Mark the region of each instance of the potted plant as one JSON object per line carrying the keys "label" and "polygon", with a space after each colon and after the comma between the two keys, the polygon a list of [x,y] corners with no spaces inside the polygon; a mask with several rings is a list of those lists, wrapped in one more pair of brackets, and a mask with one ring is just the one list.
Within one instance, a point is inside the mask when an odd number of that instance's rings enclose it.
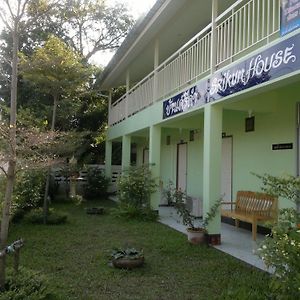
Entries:
{"label": "potted plant", "polygon": [[123,249],[117,248],[119,249],[114,249],[111,254],[112,262],[113,266],[117,268],[119,268],[130,269],[142,266],[144,263],[144,257],[143,250],[138,250],[134,248],[130,248],[128,247]]}
{"label": "potted plant", "polygon": [[200,226],[195,224],[196,218],[195,216],[191,215],[190,211],[186,207],[185,201],[188,197],[186,194],[179,190],[174,190],[173,195],[175,199],[175,208],[180,217],[182,217],[183,224],[187,226],[188,241],[193,244],[200,244],[206,242],[206,236],[208,223],[214,218],[221,203],[221,198],[212,206],[210,210],[206,215],[201,225]]}

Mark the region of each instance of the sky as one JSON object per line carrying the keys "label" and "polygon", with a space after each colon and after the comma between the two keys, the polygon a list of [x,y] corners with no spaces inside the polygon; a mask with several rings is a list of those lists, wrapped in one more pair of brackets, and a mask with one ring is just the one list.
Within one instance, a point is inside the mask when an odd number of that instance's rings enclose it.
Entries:
{"label": "sky", "polygon": [[[137,19],[148,11],[153,6],[156,1],[157,0],[107,0],[107,3],[110,7],[110,5],[114,5],[115,2],[125,3],[131,13],[135,19]],[[100,53],[92,58],[92,63],[99,65],[106,66],[112,57],[114,53],[108,51],[104,53]],[[0,31],[3,25],[1,19],[0,22]]]}
{"label": "sky", "polygon": [[[126,3],[128,6],[128,8],[131,13],[135,19],[137,19],[149,11],[156,1],[157,0],[107,0],[108,5],[112,5],[117,2]],[[114,53],[115,52],[105,51],[107,52],[103,52],[99,53],[93,57],[91,62],[97,65],[100,65],[105,66],[108,64]]]}

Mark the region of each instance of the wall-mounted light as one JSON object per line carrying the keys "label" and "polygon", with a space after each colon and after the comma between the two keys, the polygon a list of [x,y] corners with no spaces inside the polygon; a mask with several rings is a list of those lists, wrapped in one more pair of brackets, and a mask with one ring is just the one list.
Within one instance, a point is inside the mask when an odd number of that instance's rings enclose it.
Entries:
{"label": "wall-mounted light", "polygon": [[181,128],[179,128],[179,131],[180,143],[184,143],[183,136],[182,138],[182,133],[183,129]]}
{"label": "wall-mounted light", "polygon": [[166,145],[170,145],[171,143],[171,136],[169,135],[167,136],[166,137]]}
{"label": "wall-mounted light", "polygon": [[189,135],[189,141],[194,141],[195,137],[195,130],[190,130]]}
{"label": "wall-mounted light", "polygon": [[255,118],[253,114],[252,110],[249,110],[248,112],[248,116],[245,120],[245,132],[250,132],[255,131]]}

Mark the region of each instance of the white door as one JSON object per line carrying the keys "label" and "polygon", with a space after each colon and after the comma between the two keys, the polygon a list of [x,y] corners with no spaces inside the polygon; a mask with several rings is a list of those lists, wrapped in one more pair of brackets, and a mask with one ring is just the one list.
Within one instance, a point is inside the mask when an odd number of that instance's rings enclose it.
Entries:
{"label": "white door", "polygon": [[144,149],[143,152],[143,164],[149,164],[149,149]]}
{"label": "white door", "polygon": [[177,149],[177,189],[182,191],[186,191],[187,179],[187,144],[185,143],[183,144],[178,144]]}
{"label": "white door", "polygon": [[232,137],[224,137],[222,140],[222,159],[221,180],[221,195],[223,196],[223,200],[226,201],[231,201],[232,199]]}

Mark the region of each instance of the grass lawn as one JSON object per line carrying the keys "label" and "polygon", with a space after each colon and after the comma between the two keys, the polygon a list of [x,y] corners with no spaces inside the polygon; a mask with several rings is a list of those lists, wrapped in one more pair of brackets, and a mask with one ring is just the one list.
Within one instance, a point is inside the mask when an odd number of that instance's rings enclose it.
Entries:
{"label": "grass lawn", "polygon": [[[56,209],[68,212],[70,216],[68,224],[47,226],[21,223],[12,225],[10,232],[10,241],[23,237],[27,243],[21,252],[21,265],[41,272],[47,275],[51,285],[60,299],[210,299],[224,299],[224,295],[228,294],[229,299],[258,299],[257,295],[263,293],[263,288],[267,286],[269,279],[268,275],[235,259],[211,247],[203,246],[195,246],[188,244],[186,236],[158,223],[142,223],[133,221],[127,222],[114,218],[108,214],[102,216],[88,215],[84,212],[84,207],[101,206],[112,207],[113,203],[109,201],[92,201],[78,206],[71,204],[64,204],[56,205]],[[130,271],[111,268],[108,264],[109,256],[112,248],[126,245],[125,244],[144,249],[146,263],[144,267]],[[236,291],[240,286],[243,298],[234,296]]]}

